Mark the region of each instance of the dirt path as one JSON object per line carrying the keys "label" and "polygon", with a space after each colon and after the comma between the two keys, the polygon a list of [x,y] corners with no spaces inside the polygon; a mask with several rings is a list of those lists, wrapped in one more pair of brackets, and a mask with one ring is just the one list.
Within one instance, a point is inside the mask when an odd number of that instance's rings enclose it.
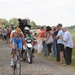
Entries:
{"label": "dirt path", "polygon": [[[24,61],[22,61],[21,65],[22,63],[22,68],[21,75],[75,75],[75,71],[67,67],[62,66],[60,65],[56,65],[58,64],[52,61],[49,61],[43,58],[36,55],[35,56],[33,60],[33,63],[32,64],[28,64],[28,62]],[[12,68],[10,66],[10,49],[9,45],[5,43],[0,41],[0,75],[13,75],[12,72]]]}

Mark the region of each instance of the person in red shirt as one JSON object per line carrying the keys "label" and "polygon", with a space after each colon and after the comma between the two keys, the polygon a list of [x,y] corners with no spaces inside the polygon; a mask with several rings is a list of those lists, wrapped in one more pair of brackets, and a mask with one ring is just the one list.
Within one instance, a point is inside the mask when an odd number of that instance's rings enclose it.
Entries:
{"label": "person in red shirt", "polygon": [[41,37],[44,38],[45,38],[45,32],[46,32],[44,28],[45,27],[41,27]]}
{"label": "person in red shirt", "polygon": [[48,55],[47,54],[45,47],[46,48],[45,40],[46,36],[45,38],[46,34],[46,32],[43,26],[41,28],[41,34],[40,35],[42,39],[42,43],[44,52],[44,56]]}

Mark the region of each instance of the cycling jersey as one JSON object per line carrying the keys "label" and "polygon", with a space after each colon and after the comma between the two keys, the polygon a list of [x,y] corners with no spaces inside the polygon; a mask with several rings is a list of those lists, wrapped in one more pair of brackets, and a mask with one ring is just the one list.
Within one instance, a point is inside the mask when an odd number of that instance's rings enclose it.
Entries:
{"label": "cycling jersey", "polygon": [[24,39],[24,34],[21,32],[20,34],[16,34],[16,30],[15,30],[11,32],[10,36],[10,40],[14,41],[13,42],[13,45],[17,45],[18,48],[22,49],[22,42]]}

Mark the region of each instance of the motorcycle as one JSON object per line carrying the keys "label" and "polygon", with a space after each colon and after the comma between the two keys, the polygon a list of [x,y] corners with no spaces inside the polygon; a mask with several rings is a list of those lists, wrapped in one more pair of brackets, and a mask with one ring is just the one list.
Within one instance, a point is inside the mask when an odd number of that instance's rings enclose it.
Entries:
{"label": "motorcycle", "polygon": [[26,40],[27,50],[23,50],[25,49],[23,45],[22,54],[22,56],[23,60],[27,60],[29,64],[31,64],[33,60],[33,56],[32,51],[33,48],[32,43],[32,37],[27,35],[26,34],[25,42]]}

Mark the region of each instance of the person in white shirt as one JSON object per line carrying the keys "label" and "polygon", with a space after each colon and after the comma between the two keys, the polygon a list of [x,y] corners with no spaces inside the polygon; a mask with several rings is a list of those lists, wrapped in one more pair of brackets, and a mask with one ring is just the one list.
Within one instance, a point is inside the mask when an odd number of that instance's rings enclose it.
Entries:
{"label": "person in white shirt", "polygon": [[65,47],[65,51],[64,52],[66,64],[64,65],[70,65],[72,61],[72,55],[73,43],[72,37],[69,31],[65,28],[62,29],[62,30],[64,33],[64,35],[62,39],[63,39]]}
{"label": "person in white shirt", "polygon": [[3,34],[4,40],[8,41],[7,40],[7,27],[5,27],[3,31]]}

